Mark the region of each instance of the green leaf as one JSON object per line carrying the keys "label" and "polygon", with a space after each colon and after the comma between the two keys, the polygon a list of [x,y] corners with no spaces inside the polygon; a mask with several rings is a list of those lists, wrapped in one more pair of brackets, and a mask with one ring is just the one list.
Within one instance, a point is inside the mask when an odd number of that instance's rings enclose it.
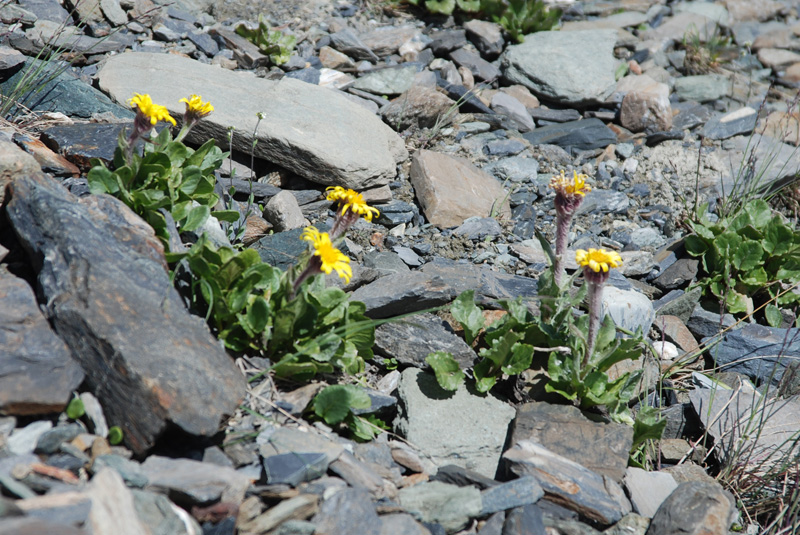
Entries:
{"label": "green leaf", "polygon": [[315,414],[324,420],[326,424],[331,425],[337,424],[343,421],[351,412],[353,408],[362,409],[368,409],[371,405],[371,400],[365,391],[353,385],[332,385],[326,387],[316,395],[313,402]]}
{"label": "green leaf", "polygon": [[89,190],[92,194],[108,193],[113,195],[119,191],[119,186],[115,175],[103,165],[99,165],[92,168],[87,175]]}
{"label": "green leaf", "polygon": [[695,235],[689,235],[685,238],[684,242],[686,250],[690,255],[695,256],[701,256],[705,254],[708,250],[708,246],[705,241],[701,238]]}
{"label": "green leaf", "polygon": [[122,429],[118,426],[111,426],[108,431],[108,442],[112,445],[116,445],[120,444],[123,440],[124,435]]}
{"label": "green leaf", "polygon": [[728,259],[734,255],[741,245],[742,239],[735,232],[727,231],[717,237],[714,243],[714,247],[720,257]]}
{"label": "green leaf", "polygon": [[521,343],[516,343],[512,348],[512,353],[501,370],[508,375],[517,375],[530,368],[534,351],[533,346]]}
{"label": "green leaf", "polygon": [[666,418],[662,418],[660,412],[656,409],[649,406],[643,405],[638,412],[635,419],[633,427],[633,444],[631,451],[636,449],[647,440],[660,440],[667,423]]}
{"label": "green leaf", "polygon": [[610,315],[606,315],[603,319],[601,326],[597,333],[596,346],[597,350],[603,350],[612,343],[613,343],[616,337],[616,327],[614,322]]}
{"label": "green leaf", "polygon": [[744,240],[737,249],[734,250],[732,259],[736,268],[740,271],[745,272],[751,270],[760,264],[763,256],[763,248],[761,243],[757,241]]}
{"label": "green leaf", "polygon": [[481,0],[456,0],[458,7],[462,10],[469,13],[475,13],[480,11]]}
{"label": "green leaf", "polygon": [[775,256],[782,255],[790,250],[794,237],[794,233],[791,228],[784,224],[780,217],[776,215],[767,226],[764,232],[764,239],[762,242],[764,250],[768,253]]}
{"label": "green leaf", "polygon": [[444,390],[455,391],[463,383],[465,375],[451,354],[444,351],[436,351],[428,355],[425,360],[434,372],[438,383]]}
{"label": "green leaf", "polygon": [[429,12],[441,14],[446,15],[451,15],[456,5],[456,0],[427,0],[425,5]]}
{"label": "green leaf", "polygon": [[488,392],[496,383],[497,377],[493,375],[486,375],[479,373],[479,369],[481,369],[482,362],[473,367],[473,372],[475,375],[476,384],[476,388],[479,392],[484,393]]}
{"label": "green leaf", "polygon": [[461,325],[464,329],[465,338],[467,343],[471,345],[484,325],[484,317],[480,308],[475,305],[474,300],[474,290],[468,290],[460,294],[451,304],[450,311],[453,316]]}
{"label": "green leaf", "polygon": [[768,203],[762,199],[755,199],[744,205],[744,211],[748,214],[753,226],[757,228],[763,228],[769,223],[773,216],[773,212]]}
{"label": "green leaf", "polygon": [[748,312],[750,307],[748,297],[732,289],[727,292],[725,302],[728,312],[734,314],[742,312]]}
{"label": "green leaf", "polygon": [[193,208],[190,212],[181,228],[182,232],[190,232],[196,230],[206,222],[210,214],[210,210],[208,206],[203,205]]}
{"label": "green leaf", "polygon": [[231,223],[237,222],[240,217],[240,213],[236,210],[215,210],[213,213],[214,217],[221,221]]}
{"label": "green leaf", "polygon": [[74,397],[69,403],[65,411],[68,417],[73,420],[76,420],[82,417],[85,413],[85,409],[83,401],[78,397]]}
{"label": "green leaf", "polygon": [[770,326],[775,327],[780,327],[783,321],[783,317],[779,308],[772,304],[768,304],[765,308],[765,316],[767,321]]}
{"label": "green leaf", "polygon": [[247,307],[247,320],[250,327],[254,332],[259,333],[264,330],[269,320],[270,312],[270,306],[268,301],[261,296],[256,296],[252,303]]}

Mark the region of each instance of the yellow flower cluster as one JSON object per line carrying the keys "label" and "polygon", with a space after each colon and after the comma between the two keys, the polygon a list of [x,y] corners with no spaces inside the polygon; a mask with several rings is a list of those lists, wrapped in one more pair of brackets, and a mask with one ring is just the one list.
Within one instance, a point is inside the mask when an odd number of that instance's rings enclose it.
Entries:
{"label": "yellow flower cluster", "polygon": [[576,261],[580,267],[587,267],[596,273],[601,272],[608,272],[609,268],[616,268],[622,266],[622,260],[619,254],[614,251],[607,251],[603,249],[598,249],[590,248],[588,251],[580,249],[576,250]]}
{"label": "yellow flower cluster", "polygon": [[564,195],[571,196],[579,195],[583,197],[587,192],[591,191],[591,187],[586,183],[587,175],[578,173],[573,170],[573,179],[568,179],[565,175],[565,171],[561,170],[560,175],[552,177],[549,186],[555,191]]}
{"label": "yellow flower cluster", "polygon": [[350,259],[332,244],[329,234],[325,232],[318,231],[315,227],[311,226],[304,229],[300,239],[310,242],[314,248],[314,256],[318,257],[321,263],[320,270],[326,274],[329,274],[335,270],[339,276],[348,284],[352,275],[352,270],[350,264]]}
{"label": "yellow flower cluster", "polygon": [[149,120],[152,125],[156,125],[160,121],[165,121],[169,122],[174,126],[176,125],[176,121],[170,116],[166,107],[159,105],[153,103],[149,94],[142,94],[135,93],[133,97],[128,101],[131,106],[138,108],[139,113],[140,113]]}
{"label": "yellow flower cluster", "polygon": [[327,188],[327,200],[339,203],[342,215],[343,215],[349,210],[353,213],[362,216],[368,221],[372,221],[373,215],[378,216],[379,212],[376,208],[368,206],[364,200],[362,195],[351,189],[347,189],[340,186],[336,186]]}
{"label": "yellow flower cluster", "polygon": [[188,98],[190,99],[184,98],[180,99],[180,102],[184,102],[186,105],[186,113],[199,120],[214,111],[213,105],[209,102],[203,102],[201,96],[193,94]]}

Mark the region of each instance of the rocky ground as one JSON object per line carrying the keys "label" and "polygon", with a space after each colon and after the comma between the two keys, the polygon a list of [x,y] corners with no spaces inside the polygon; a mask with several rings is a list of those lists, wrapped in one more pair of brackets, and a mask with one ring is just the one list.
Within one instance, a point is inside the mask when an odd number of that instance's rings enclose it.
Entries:
{"label": "rocky ground", "polygon": [[[0,78],[7,122],[0,130],[0,428],[0,534],[86,534],[441,534],[727,533],[733,526],[755,534],[763,531],[742,493],[746,483],[766,471],[764,459],[790,457],[800,419],[793,359],[800,354],[795,330],[742,322],[726,332],[709,356],[697,349],[736,321],[690,288],[699,266],[682,248],[686,219],[702,201],[714,212],[755,160],[760,183],[790,184],[799,169],[796,88],[800,78],[800,23],[795,2],[766,0],[687,1],[603,0],[565,3],[560,31],[534,33],[517,45],[495,23],[426,15],[407,6],[383,3],[103,0],[6,0],[0,3]],[[375,353],[364,377],[324,379],[355,382],[368,391],[376,414],[391,427],[372,442],[356,443],[302,417],[322,383],[277,382],[259,374],[269,363],[256,354],[229,356],[201,321],[187,312],[165,269],[162,247],[148,226],[111,197],[90,195],[85,177],[91,157],[111,161],[118,134],[134,116],[126,102],[135,93],[147,93],[179,118],[183,99],[193,92],[212,102],[216,111],[191,131],[193,144],[212,138],[233,153],[218,180],[245,207],[250,192],[263,216],[249,220],[248,241],[267,263],[288,267],[306,246],[297,238],[304,225],[332,223],[324,187],[337,184],[359,190],[382,214],[372,223],[361,221],[347,235],[354,276],[346,287],[374,318],[390,318],[447,304],[468,288],[490,309],[497,300],[522,296],[532,303],[546,259],[534,231],[553,239],[555,213],[549,179],[562,170],[586,173],[591,186],[573,226],[570,249],[601,247],[620,251],[625,265],[611,277],[603,305],[619,326],[644,329],[659,350],[635,363],[646,368],[644,390],[668,421],[663,438],[649,453],[649,471],[627,466],[634,430],[537,395],[520,380],[485,396],[464,385],[452,395],[440,390],[424,359],[431,351],[448,350],[467,368],[478,356],[441,316],[427,312],[377,328]],[[233,29],[243,20],[256,24],[259,15],[298,38],[290,61],[278,67]],[[73,62],[36,83],[37,93],[14,92],[38,54],[49,47]],[[783,489],[762,488],[777,511],[798,479],[796,462],[784,471]],[[732,38],[717,50],[691,46],[692,34],[707,42],[715,34]],[[775,206],[793,218],[798,208],[790,187]],[[76,420],[65,413],[67,403],[79,395],[87,412]],[[109,425],[123,429],[123,445],[109,444]],[[766,431],[754,437],[747,423],[756,419]],[[743,462],[742,443],[761,464]],[[205,229],[223,243],[222,229]]]}

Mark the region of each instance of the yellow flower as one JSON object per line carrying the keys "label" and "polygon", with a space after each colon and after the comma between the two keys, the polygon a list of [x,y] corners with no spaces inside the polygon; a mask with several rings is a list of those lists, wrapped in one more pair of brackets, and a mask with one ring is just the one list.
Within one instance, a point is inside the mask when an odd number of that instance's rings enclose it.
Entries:
{"label": "yellow flower", "polygon": [[184,102],[186,105],[186,114],[190,114],[198,120],[208,115],[215,110],[213,106],[210,102],[203,102],[201,96],[193,94],[188,98],[190,99],[184,98],[180,99],[180,102]]}
{"label": "yellow flower", "polygon": [[372,221],[373,215],[378,216],[379,212],[376,208],[368,206],[360,193],[358,193],[351,189],[346,189],[340,186],[336,186],[327,188],[327,201],[339,202],[343,216],[349,209],[352,213],[363,216],[368,221]]}
{"label": "yellow flower", "polygon": [[327,232],[319,232],[314,226],[306,227],[301,235],[301,239],[310,242],[314,248],[314,256],[318,257],[321,264],[320,269],[324,273],[329,274],[334,270],[348,284],[352,275],[352,270],[349,264],[351,260],[332,244],[330,237]]}
{"label": "yellow flower", "polygon": [[622,260],[619,254],[614,251],[607,251],[603,249],[598,249],[590,248],[588,251],[580,249],[576,250],[576,261],[580,267],[588,267],[596,273],[601,272],[608,272],[609,268],[616,268],[622,266]]}
{"label": "yellow flower", "polygon": [[139,112],[140,113],[149,120],[152,125],[156,125],[158,121],[165,121],[170,122],[174,126],[176,125],[176,121],[170,116],[166,107],[154,104],[148,94],[141,95],[136,92],[133,97],[127,102],[133,107],[137,107]]}
{"label": "yellow flower", "polygon": [[573,196],[578,195],[582,197],[588,192],[591,191],[591,187],[586,183],[587,175],[578,173],[573,170],[573,179],[571,180],[565,177],[565,171],[561,170],[560,176],[555,176],[551,178],[550,187],[558,193],[565,195]]}

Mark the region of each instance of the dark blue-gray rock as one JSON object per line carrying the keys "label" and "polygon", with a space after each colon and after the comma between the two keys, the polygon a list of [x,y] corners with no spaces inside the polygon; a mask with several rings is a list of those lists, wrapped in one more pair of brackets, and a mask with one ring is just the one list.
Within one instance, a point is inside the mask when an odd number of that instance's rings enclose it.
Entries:
{"label": "dark blue-gray rock", "polygon": [[616,191],[603,189],[594,189],[586,194],[582,203],[577,212],[578,214],[599,213],[626,213],[631,203],[628,197],[625,193]]}
{"label": "dark blue-gray rock", "polygon": [[141,467],[140,463],[115,454],[103,454],[96,457],[93,462],[91,469],[93,473],[98,473],[104,468],[111,468],[119,474],[129,487],[142,488],[147,485],[148,479]]}
{"label": "dark blue-gray rock", "polygon": [[536,442],[524,440],[514,443],[513,447],[504,453],[503,457],[509,464],[510,470],[519,476],[528,475],[535,477],[545,492],[545,499],[572,510],[602,526],[608,526],[616,522],[632,509],[625,495],[623,489],[609,477],[602,476],[573,461],[554,453]]}
{"label": "dark blue-gray rock", "polygon": [[[18,103],[33,111],[42,112],[60,112],[71,117],[90,118],[94,115],[109,112],[121,119],[133,119],[134,113],[129,109],[116,104],[104,94],[79,79],[68,70],[63,70],[54,61],[43,68],[40,84],[35,84],[32,89],[18,98]],[[4,94],[12,94],[13,89],[27,73],[40,68],[41,64],[35,60],[31,59],[26,62],[26,66],[11,77],[0,84],[0,90]]]}
{"label": "dark blue-gray rock", "polygon": [[491,114],[495,114],[492,110],[476,97],[474,93],[462,85],[451,84],[441,79],[437,79],[437,84],[443,88],[449,98],[458,104],[460,112],[469,112]]}
{"label": "dark blue-gray rock", "polygon": [[256,242],[250,247],[257,251],[261,257],[262,261],[270,265],[284,270],[294,265],[302,253],[308,249],[308,243],[300,239],[303,229],[294,229],[288,231],[267,235]]}
{"label": "dark blue-gray rock", "polygon": [[681,102],[672,105],[673,112],[677,111],[678,113],[673,119],[673,129],[680,130],[691,129],[704,124],[710,119],[712,114],[710,108],[693,101]]}
{"label": "dark blue-gray rock", "polygon": [[756,125],[758,114],[755,109],[746,106],[737,110],[721,115],[717,115],[711,118],[705,125],[702,130],[702,135],[708,139],[717,140],[727,139],[737,135],[748,134],[752,132]]}
{"label": "dark blue-gray rock", "polygon": [[534,158],[514,157],[508,157],[496,161],[483,167],[483,170],[488,172],[500,180],[509,180],[513,182],[517,182],[534,181],[538,175],[539,165],[538,160]]}
{"label": "dark blue-gray rock", "polygon": [[331,46],[335,49],[355,59],[363,59],[375,62],[379,59],[375,53],[368,47],[349,29],[345,28],[340,31],[330,34]]}
{"label": "dark blue-gray rock", "polygon": [[499,68],[483,59],[478,55],[465,48],[461,48],[451,51],[448,57],[456,64],[469,70],[476,79],[487,81],[495,80],[500,74]]}
{"label": "dark blue-gray rock", "polygon": [[415,520],[413,516],[403,513],[394,513],[380,516],[382,522],[380,535],[431,535],[429,530]]}
{"label": "dark blue-gray rock", "polygon": [[[189,535],[197,532],[189,531],[190,527],[194,529],[200,529],[193,517],[188,519],[177,514],[174,506],[165,495],[139,490],[132,490],[134,505],[138,517],[152,535]],[[204,535],[210,535],[204,531]]]}
{"label": "dark blue-gray rock", "polygon": [[479,517],[481,513],[481,494],[475,487],[459,487],[434,481],[403,488],[399,491],[398,498],[399,503],[409,512],[424,522],[437,523],[444,527],[447,533],[454,533],[465,527],[471,518]]}
{"label": "dark blue-gray rock", "polygon": [[678,288],[684,287],[694,280],[697,275],[699,266],[699,260],[692,258],[681,258],[667,268],[657,277],[651,283],[663,290],[672,290]]}
{"label": "dark blue-gray rock", "polygon": [[55,328],[85,372],[87,386],[103,404],[108,419],[122,428],[127,445],[138,454],[148,450],[171,424],[189,434],[214,436],[222,419],[234,411],[245,394],[244,377],[201,319],[190,315],[170,280],[161,244],[150,227],[121,202],[111,196],[90,196],[78,199],[53,180],[40,176],[27,176],[14,181],[6,214],[17,236],[30,255],[41,295],[47,304],[47,313]]}
{"label": "dark blue-gray rock", "polygon": [[62,155],[85,172],[92,168],[91,159],[95,158],[99,159],[108,165],[112,162],[117,145],[117,141],[120,133],[124,128],[130,131],[133,123],[116,123],[108,124],[86,123],[78,123],[71,125],[60,125],[51,127],[41,133],[40,137],[43,142],[53,150]]}
{"label": "dark blue-gray rock", "polygon": [[601,475],[609,477],[618,482],[622,481],[633,441],[633,431],[631,427],[623,424],[594,421],[584,416],[578,408],[566,405],[558,405],[539,402],[532,402],[519,406],[512,427],[511,444],[528,439]]}
{"label": "dark blue-gray rock", "polygon": [[71,22],[71,18],[69,13],[57,0],[20,0],[18,3],[20,7],[34,14],[39,19],[60,23],[66,23]]}
{"label": "dark blue-gray rock", "polygon": [[250,478],[232,468],[186,459],[173,459],[152,454],[141,466],[142,471],[148,479],[147,490],[152,490],[166,494],[173,501],[186,505],[206,504],[221,501],[238,504],[243,501],[245,492],[250,484]]}
{"label": "dark blue-gray rock", "polygon": [[33,290],[26,281],[11,274],[4,267],[0,267],[0,344],[0,410],[3,414],[26,415],[61,412],[69,401],[70,395],[82,382],[84,374],[77,362],[72,359],[68,347],[55,334],[39,308]]}
{"label": "dark blue-gray rock", "polygon": [[[742,328],[726,332],[720,341],[712,347],[709,352],[716,365],[723,371],[732,371],[746,375],[759,384],[767,382],[772,385],[778,385],[788,363],[800,359],[800,339],[798,335],[799,329],[785,329],[769,327],[756,324],[745,324]],[[709,337],[702,339],[703,345],[711,342],[714,338]]]}
{"label": "dark blue-gray rock", "polygon": [[495,218],[489,218],[471,217],[458,227],[453,230],[453,234],[459,236],[464,236],[471,240],[482,240],[488,236],[494,237],[502,234],[502,228]]}
{"label": "dark blue-gray rock", "polygon": [[678,533],[690,535],[713,534],[724,534],[728,532],[737,514],[734,498],[731,494],[723,489],[719,483],[714,483],[696,481],[683,483],[677,487],[662,504],[652,519],[646,535],[671,535]]}
{"label": "dark blue-gray rock", "polygon": [[374,269],[382,276],[390,275],[400,273],[409,273],[410,269],[397,253],[386,251],[379,251],[375,250],[368,253],[364,256],[363,265],[365,267]]}
{"label": "dark blue-gray rock", "polygon": [[657,132],[649,133],[646,138],[646,146],[652,147],[657,145],[663,142],[671,140],[682,140],[684,137],[684,132],[679,130],[671,130],[673,131]]}
{"label": "dark blue-gray rock", "polygon": [[318,527],[316,533],[347,534],[380,535],[381,531],[381,521],[368,494],[362,490],[350,488],[346,488],[337,492],[323,501],[317,514],[312,518],[312,522]]}
{"label": "dark blue-gray rock", "polygon": [[385,323],[378,326],[375,331],[375,348],[378,353],[387,357],[397,359],[398,363],[424,368],[428,367],[425,359],[431,352],[444,351],[451,353],[462,368],[468,368],[474,365],[477,356],[470,346],[460,337],[456,335],[445,321],[431,313],[421,313],[411,317]]}
{"label": "dark blue-gray rock", "polygon": [[502,535],[506,516],[505,512],[501,511],[490,516],[484,523],[478,532],[478,535]]}
{"label": "dark blue-gray rock", "polygon": [[562,123],[576,121],[580,119],[581,115],[579,111],[570,108],[562,109],[551,109],[544,107],[530,108],[528,111],[534,121],[543,121],[547,123]]}
{"label": "dark blue-gray rock", "polygon": [[275,455],[264,458],[262,462],[266,477],[267,484],[287,484],[295,487],[302,482],[319,478],[326,473],[329,463],[327,456],[323,453],[310,453],[295,452]]}
{"label": "dark blue-gray rock", "polygon": [[432,40],[429,47],[435,55],[442,56],[454,50],[459,49],[467,44],[466,34],[465,30],[456,29],[444,30],[434,32],[429,36]]}
{"label": "dark blue-gray rock", "polygon": [[587,119],[543,126],[531,132],[522,135],[532,145],[550,144],[559,146],[569,151],[576,151],[603,148],[617,142],[617,135],[598,118]]}
{"label": "dark blue-gray rock", "polygon": [[485,153],[491,156],[498,156],[502,157],[506,156],[510,156],[518,154],[527,148],[527,145],[516,139],[502,139],[500,140],[489,141],[485,146]]}
{"label": "dark blue-gray rock", "polygon": [[39,453],[50,454],[57,452],[62,442],[68,442],[72,440],[80,434],[86,432],[85,426],[77,423],[60,425],[43,433],[37,440],[35,452]]}
{"label": "dark blue-gray rock", "polygon": [[359,415],[378,413],[394,407],[396,406],[397,402],[396,398],[390,395],[384,394],[376,390],[368,388],[363,388],[370,399],[370,406],[365,408],[356,408],[352,409],[354,414]]}
{"label": "dark blue-gray rock", "polygon": [[492,487],[481,492],[482,506],[481,515],[486,515],[501,511],[525,506],[536,503],[545,493],[534,477],[525,476],[514,480]]}
{"label": "dark blue-gray rock", "polygon": [[408,247],[398,245],[391,248],[400,258],[407,266],[413,267],[417,267],[422,265],[423,261],[416,252],[412,249]]}
{"label": "dark blue-gray rock", "polygon": [[439,467],[435,474],[430,477],[430,481],[438,481],[462,487],[474,486],[483,491],[501,484],[498,481],[469,469],[453,464],[448,464]]}
{"label": "dark blue-gray rock", "polygon": [[404,223],[410,223],[418,213],[418,211],[415,206],[403,201],[397,200],[393,200],[388,203],[375,205],[381,211],[379,216],[375,222],[383,225],[392,227]]}
{"label": "dark blue-gray rock", "polygon": [[205,54],[210,57],[212,57],[219,53],[219,46],[215,40],[207,33],[203,32],[198,32],[190,31],[187,36],[189,40],[193,43]]}
{"label": "dark blue-gray rock", "polygon": [[319,69],[312,67],[308,67],[286,73],[285,77],[295,79],[314,85],[319,85],[321,73]]}
{"label": "dark blue-gray rock", "polygon": [[514,509],[508,512],[503,526],[502,535],[521,535],[546,534],[545,526],[541,509],[535,504],[529,504]]}

